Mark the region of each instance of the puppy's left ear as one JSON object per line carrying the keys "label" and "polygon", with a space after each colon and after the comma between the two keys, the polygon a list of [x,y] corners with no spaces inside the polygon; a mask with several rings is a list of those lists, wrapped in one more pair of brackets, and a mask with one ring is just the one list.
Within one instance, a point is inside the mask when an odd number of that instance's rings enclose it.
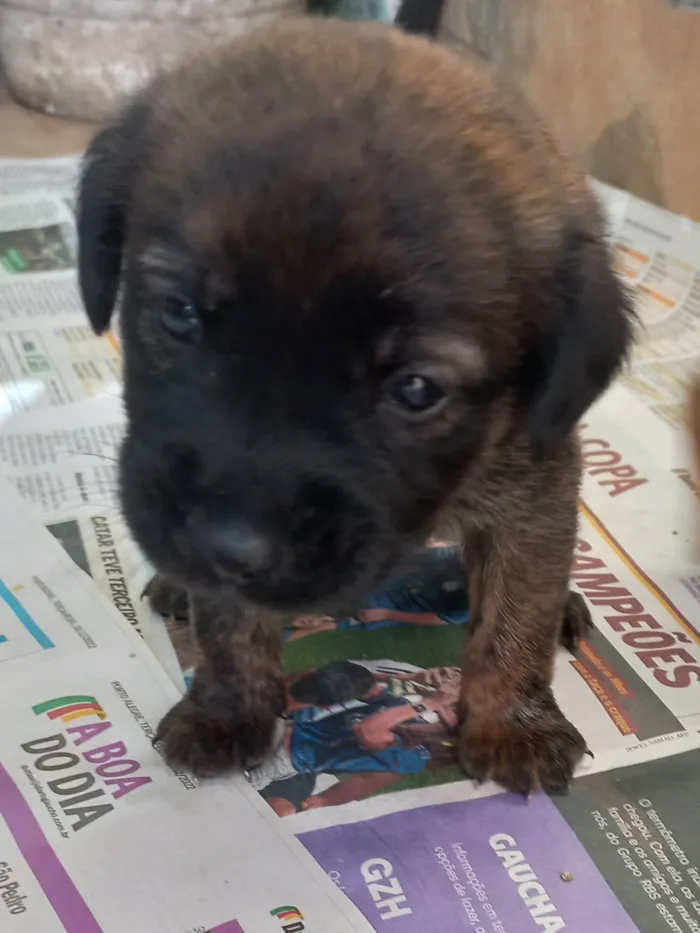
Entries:
{"label": "puppy's left ear", "polygon": [[126,107],[120,116],[96,135],[87,150],[81,172],[77,212],[78,245],[78,274],[80,290],[90,323],[95,333],[103,333],[108,327],[119,290],[126,224],[135,170],[143,151],[143,139],[148,117],[148,109],[144,100],[136,99]]}
{"label": "puppy's left ear", "polygon": [[630,298],[614,271],[609,250],[602,236],[578,230],[568,235],[563,258],[555,272],[554,291],[554,325],[536,350],[536,361],[529,361],[537,374],[529,415],[533,454],[539,458],[544,457],[571,431],[588,408],[606,389],[623,364],[631,342],[634,316]]}

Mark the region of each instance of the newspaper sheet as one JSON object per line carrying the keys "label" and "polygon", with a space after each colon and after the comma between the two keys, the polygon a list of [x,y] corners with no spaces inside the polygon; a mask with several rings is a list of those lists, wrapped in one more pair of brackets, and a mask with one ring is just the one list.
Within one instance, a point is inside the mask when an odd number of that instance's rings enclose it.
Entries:
{"label": "newspaper sheet", "polygon": [[81,155],[75,154],[53,158],[18,159],[12,158],[0,159],[0,197],[18,194],[26,195],[30,191],[45,190],[64,197],[69,206],[73,207]]}
{"label": "newspaper sheet", "polygon": [[608,207],[618,272],[634,290],[641,325],[630,368],[622,379],[647,406],[672,424],[681,426],[685,422],[686,387],[688,380],[700,367],[700,227],[690,220],[669,213],[597,182],[596,191]]}
{"label": "newspaper sheet", "polygon": [[4,930],[86,933],[190,933],[194,930],[224,933],[279,933],[278,908],[300,912],[306,928],[322,933],[366,929],[359,917],[240,777],[202,785],[165,765],[152,742],[157,721],[179,695],[148,650],[45,530],[31,518],[6,480],[0,480],[0,702],[6,714],[0,741],[0,927]]}
{"label": "newspaper sheet", "polygon": [[[374,925],[413,933],[577,931],[700,930],[700,820],[689,803],[694,771],[700,762],[700,559],[698,492],[682,427],[687,379],[698,363],[693,304],[700,259],[698,226],[593,182],[608,216],[619,272],[629,282],[644,326],[628,372],[587,415],[581,429],[584,465],[580,530],[571,587],[585,596],[597,626],[575,657],[562,648],[556,664],[555,691],[564,711],[584,733],[596,757],[582,766],[568,798],[537,795],[528,802],[467,780],[454,763],[454,725],[463,645],[468,634],[469,600],[458,551],[450,541],[428,542],[406,575],[368,597],[354,619],[301,618],[285,635],[288,704],[271,758],[247,774],[248,782]],[[73,265],[53,232],[27,237],[24,231],[60,227],[61,242],[75,250],[67,218],[73,167],[17,163],[9,176],[0,165],[0,228],[8,230],[0,287],[13,285],[0,299],[0,334],[21,332],[28,324],[49,343],[51,376],[37,382],[26,364],[0,379],[6,400],[0,435],[0,468],[33,511],[148,644],[178,687],[187,681],[197,657],[187,624],[156,619],[140,597],[150,573],[118,513],[116,457],[125,422],[119,398],[119,345],[90,336],[78,302]],[[85,360],[100,378],[77,378],[60,394],[54,384],[76,365],[60,353],[57,332],[83,327]],[[304,922],[291,917],[287,933],[302,931]],[[26,383],[18,404],[16,382]]]}
{"label": "newspaper sheet", "polygon": [[[76,238],[73,210],[73,196],[68,186],[75,174],[75,160],[54,160],[53,170],[22,161],[1,160],[0,165],[0,336],[0,413],[58,406],[104,394],[118,394],[120,383],[120,359],[117,341],[113,336],[95,337],[81,312],[75,274]],[[5,190],[18,187],[24,178],[31,193],[2,195]]]}
{"label": "newspaper sheet", "polygon": [[117,467],[118,449],[124,430],[124,416],[120,397],[105,395],[82,403],[58,408],[41,408],[9,416],[0,426],[0,468],[38,517],[61,543],[79,567],[89,574],[126,620],[146,641],[176,685],[184,688],[183,676],[163,620],[152,612],[142,595],[152,573],[130,536],[117,505]]}

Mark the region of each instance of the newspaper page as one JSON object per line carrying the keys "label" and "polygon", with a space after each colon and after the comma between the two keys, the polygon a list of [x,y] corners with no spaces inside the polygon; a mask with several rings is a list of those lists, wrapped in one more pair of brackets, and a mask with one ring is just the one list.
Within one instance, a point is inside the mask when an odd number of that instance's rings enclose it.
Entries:
{"label": "newspaper page", "polygon": [[[700,752],[691,753],[579,777],[566,796],[550,797],[540,793],[528,801],[506,794],[385,814],[301,835],[302,842],[379,930],[389,928],[407,933],[448,930],[475,933],[558,933],[562,931],[614,933],[696,933],[700,928],[700,811],[696,802]],[[378,906],[373,892],[387,885],[405,897],[390,908]]]}
{"label": "newspaper page", "polygon": [[677,426],[685,422],[687,384],[691,376],[700,370],[700,227],[691,221],[655,207],[600,183],[596,183],[595,190],[608,208],[617,269],[625,282],[634,289],[636,309],[642,325],[638,334],[630,368],[622,381],[660,417]]}
{"label": "newspaper page", "polygon": [[0,478],[0,702],[7,713],[0,738],[0,929],[41,933],[194,933],[281,933],[280,916],[303,916],[303,928],[321,933],[370,929],[241,777],[200,784],[182,772],[169,769],[152,743],[155,725],[179,695],[140,640],[46,531],[33,521],[10,486]]}
{"label": "newspaper page", "polygon": [[60,542],[78,566],[89,575],[156,655],[175,684],[182,689],[185,682],[163,619],[153,613],[142,595],[153,573],[134,543],[119,510],[117,488],[117,457],[125,423],[121,399],[114,396],[102,396],[83,402],[57,408],[42,408],[10,415],[0,426],[0,468],[26,501],[34,513]]}
{"label": "newspaper page", "polygon": [[88,325],[78,292],[75,268],[76,246],[74,207],[78,157],[50,160],[0,160],[0,419],[0,467],[82,569],[89,573],[122,614],[146,640],[177,685],[183,687],[182,676],[164,625],[140,598],[150,573],[133,543],[117,508],[116,456],[125,424],[121,407],[121,357],[115,336],[96,337]]}
{"label": "newspaper page", "polygon": [[[92,333],[81,308],[75,275],[76,233],[71,199],[60,186],[54,190],[32,190],[30,194],[15,194],[2,197],[0,204],[0,394],[0,414],[62,405],[103,394],[119,393],[121,364],[118,344],[114,336],[98,337]],[[0,179],[3,175],[4,161],[0,166]],[[23,177],[21,169],[14,176]],[[5,183],[0,180],[0,193]]]}
{"label": "newspaper page", "polygon": [[45,190],[63,196],[69,206],[73,206],[81,156],[76,154],[52,158],[29,158],[25,159],[11,158],[0,159],[0,197],[4,198],[12,195]]}

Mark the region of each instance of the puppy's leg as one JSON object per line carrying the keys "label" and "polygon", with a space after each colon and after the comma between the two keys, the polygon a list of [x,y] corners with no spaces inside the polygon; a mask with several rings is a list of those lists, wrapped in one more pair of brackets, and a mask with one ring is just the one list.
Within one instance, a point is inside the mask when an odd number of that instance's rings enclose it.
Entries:
{"label": "puppy's leg", "polygon": [[208,776],[257,763],[264,757],[272,742],[276,719],[284,712],[286,699],[281,656],[281,621],[268,613],[230,603],[208,601],[196,597],[192,605],[196,635],[202,659],[195,672],[191,688],[182,700],[171,709],[160,723],[155,741],[161,743],[165,758],[171,765],[181,767],[199,776]]}
{"label": "puppy's leg", "polygon": [[581,617],[579,601],[569,594],[569,577],[576,531],[576,474],[567,470],[553,472],[550,482],[536,481],[508,494],[508,502],[493,503],[500,520],[491,528],[467,539],[464,556],[470,569],[470,583],[477,598],[472,615],[472,630],[465,657],[461,702],[463,722],[459,746],[460,759],[468,774],[480,780],[493,779],[512,791],[528,793],[542,787],[553,790],[565,790],[586,748],[585,740],[559,710],[551,690],[554,658],[568,612]]}
{"label": "puppy's leg", "polygon": [[589,637],[594,628],[590,611],[582,595],[570,590],[566,605],[560,637],[560,644],[571,653],[576,654],[581,640]]}
{"label": "puppy's leg", "polygon": [[147,599],[154,611],[167,619],[173,619],[180,622],[188,622],[191,618],[189,596],[186,590],[173,584],[160,574],[156,573],[146,586],[141,597]]}

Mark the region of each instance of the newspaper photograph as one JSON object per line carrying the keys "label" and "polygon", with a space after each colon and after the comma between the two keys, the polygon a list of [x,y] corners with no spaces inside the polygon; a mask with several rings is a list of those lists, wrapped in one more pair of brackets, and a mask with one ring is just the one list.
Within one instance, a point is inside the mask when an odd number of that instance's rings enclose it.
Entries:
{"label": "newspaper photograph", "polygon": [[[285,633],[287,710],[279,720],[271,756],[244,774],[202,785],[167,768],[145,738],[188,681],[198,660],[185,600],[164,620],[142,598],[153,573],[133,542],[119,510],[117,460],[125,425],[120,394],[121,359],[117,338],[94,338],[85,320],[76,285],[73,183],[78,160],[0,160],[0,472],[6,477],[7,499],[33,544],[8,553],[0,618],[0,660],[12,658],[0,687],[17,713],[5,743],[10,793],[19,792],[54,852],[97,925],[55,925],[56,910],[15,837],[6,807],[0,811],[0,893],[18,930],[113,930],[106,918],[121,911],[120,891],[173,886],[173,895],[131,905],[118,930],[201,933],[366,929],[430,933],[493,933],[700,930],[700,817],[691,798],[700,757],[700,495],[684,430],[687,381],[700,365],[700,340],[696,340],[700,230],[696,225],[593,181],[606,213],[619,271],[631,289],[642,326],[629,369],[587,414],[580,428],[583,457],[579,536],[571,576],[572,593],[586,601],[596,626],[574,651],[561,645],[553,684],[560,707],[582,732],[596,757],[580,766],[569,795],[523,799],[465,777],[455,758],[462,653],[469,634],[469,594],[459,549],[453,541],[427,541],[404,574],[368,595],[351,618],[298,617]],[[112,722],[137,770],[81,773],[104,762],[80,729]],[[50,698],[101,709],[69,727]],[[290,885],[276,889],[273,858],[291,860]],[[67,776],[42,770],[37,760],[62,754]],[[212,893],[196,894],[182,870],[188,852],[190,872]],[[90,653],[90,663],[63,659],[68,643]],[[129,866],[122,873],[102,853],[104,844]],[[62,570],[38,571],[42,554],[51,554]],[[91,810],[106,805],[115,816],[90,818]],[[256,839],[255,852],[235,846],[236,839]],[[43,632],[56,654],[37,648]],[[32,901],[32,926],[21,910]],[[225,829],[219,814],[233,807]]]}
{"label": "newspaper photograph", "polygon": [[0,214],[0,274],[15,275],[60,271],[74,267],[76,252],[76,236],[72,213],[62,197],[54,194],[38,192],[31,196],[23,195],[4,197]]}
{"label": "newspaper photograph", "polygon": [[[469,797],[475,790],[454,761],[461,659],[468,634],[468,596],[458,548],[436,545],[417,555],[415,572],[391,585],[368,601],[355,620],[299,620],[287,634],[285,661],[288,674],[288,712],[280,727],[275,756],[249,774],[251,782],[280,815],[292,817],[296,829],[344,818],[335,808],[367,800],[365,812],[411,807],[440,797],[440,784],[459,782],[457,793]],[[700,712],[700,698],[695,671],[700,671],[700,647],[659,600],[645,590],[612,547],[583,516],[571,585],[591,602],[597,627],[573,655],[562,647],[556,666],[554,690],[563,711],[583,733],[596,759],[582,766],[581,772],[609,768],[699,747],[694,721]],[[355,804],[355,819],[365,811]],[[640,618],[649,616],[645,631]]]}

